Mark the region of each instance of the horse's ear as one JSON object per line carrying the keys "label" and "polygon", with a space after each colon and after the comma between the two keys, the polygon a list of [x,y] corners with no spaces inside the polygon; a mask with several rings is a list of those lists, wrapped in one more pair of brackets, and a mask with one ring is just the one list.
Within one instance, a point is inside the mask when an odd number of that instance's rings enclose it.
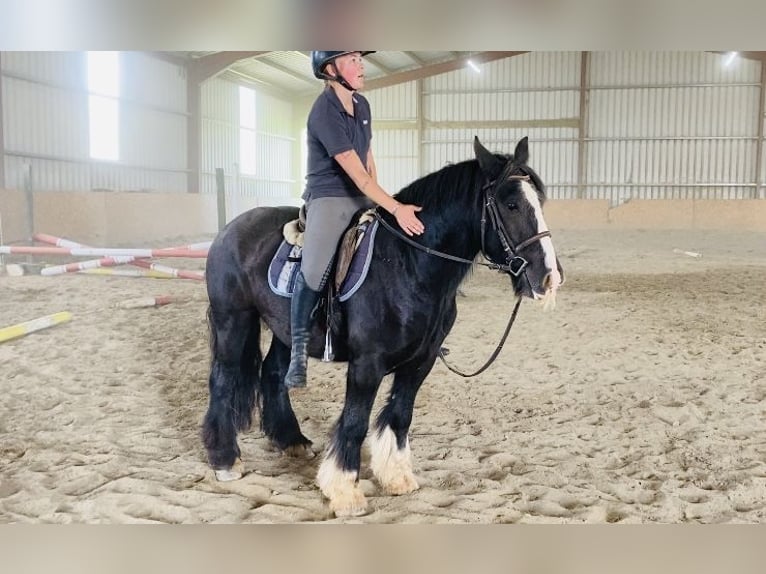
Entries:
{"label": "horse's ear", "polygon": [[526,165],[528,161],[529,157],[528,146],[528,137],[524,136],[518,143],[514,152],[514,163],[521,165]]}
{"label": "horse's ear", "polygon": [[482,145],[477,136],[474,137],[474,150],[476,158],[483,173],[491,180],[493,180],[498,177],[504,167],[504,163]]}

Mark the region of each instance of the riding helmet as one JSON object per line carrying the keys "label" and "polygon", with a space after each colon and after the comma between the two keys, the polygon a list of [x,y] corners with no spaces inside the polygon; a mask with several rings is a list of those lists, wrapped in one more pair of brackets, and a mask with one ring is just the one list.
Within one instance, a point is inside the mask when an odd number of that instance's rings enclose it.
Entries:
{"label": "riding helmet", "polygon": [[329,63],[338,57],[358,51],[364,56],[375,52],[373,51],[366,51],[352,50],[350,51],[311,51],[311,57],[312,69],[315,77],[319,79],[328,80],[336,80],[336,78],[327,74],[323,71],[325,65]]}

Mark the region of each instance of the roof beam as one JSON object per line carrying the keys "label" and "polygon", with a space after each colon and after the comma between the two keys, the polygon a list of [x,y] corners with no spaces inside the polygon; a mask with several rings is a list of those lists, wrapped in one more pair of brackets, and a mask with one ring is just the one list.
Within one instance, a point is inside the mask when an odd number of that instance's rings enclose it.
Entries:
{"label": "roof beam", "polygon": [[258,56],[269,53],[268,51],[226,51],[222,52],[218,52],[191,61],[189,65],[189,80],[194,83],[199,84],[217,75],[233,64],[241,60],[258,57]]}
{"label": "roof beam", "polygon": [[187,56],[178,54],[185,54],[182,52],[154,51],[145,51],[146,54],[156,59],[180,66],[185,66],[189,64],[192,59]]}
{"label": "roof beam", "polygon": [[388,75],[392,74],[393,70],[382,64],[378,58],[371,55],[368,55],[364,58],[370,61],[370,62],[384,73]]}
{"label": "roof beam", "polygon": [[365,90],[371,90],[395,85],[424,78],[442,74],[460,69],[466,66],[469,59],[477,64],[481,64],[527,53],[526,51],[489,51],[475,54],[469,57],[464,57],[437,64],[430,65],[417,69],[394,74],[381,78],[375,79],[365,83]]}
{"label": "roof beam", "polygon": [[[317,86],[317,82],[313,77],[308,78],[268,59],[262,59],[261,62],[270,67],[293,78],[312,85],[313,86]],[[237,72],[246,77],[247,73],[237,69]]]}
{"label": "roof beam", "polygon": [[424,66],[428,63],[410,51],[404,51],[403,54],[405,55],[419,66]]}

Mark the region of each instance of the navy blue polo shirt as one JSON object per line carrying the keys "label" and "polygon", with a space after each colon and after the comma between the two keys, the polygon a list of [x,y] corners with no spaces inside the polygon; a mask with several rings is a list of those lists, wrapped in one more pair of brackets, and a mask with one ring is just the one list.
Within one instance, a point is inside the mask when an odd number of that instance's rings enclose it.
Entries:
{"label": "navy blue polo shirt", "polygon": [[306,186],[303,199],[322,197],[356,197],[364,196],[343,169],[334,159],[335,155],[352,149],[356,151],[365,167],[372,137],[371,122],[371,112],[369,102],[358,93],[353,93],[354,117],[347,113],[334,90],[328,87],[316,98],[309,115],[307,125],[307,135],[308,153]]}

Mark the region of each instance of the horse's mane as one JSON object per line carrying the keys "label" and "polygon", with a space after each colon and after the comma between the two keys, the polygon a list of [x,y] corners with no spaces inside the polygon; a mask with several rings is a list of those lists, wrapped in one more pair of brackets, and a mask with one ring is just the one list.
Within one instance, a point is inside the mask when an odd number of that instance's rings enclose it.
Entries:
{"label": "horse's mane", "polygon": [[427,211],[436,211],[447,206],[464,205],[466,198],[478,197],[477,189],[483,178],[478,163],[475,159],[449,165],[416,180],[405,187],[394,196],[404,203],[420,205]]}
{"label": "horse's mane", "polygon": [[[454,164],[450,164],[415,181],[403,188],[395,196],[400,202],[419,205],[428,210],[439,210],[448,206],[461,205],[465,206],[464,201],[479,197],[478,188],[486,183],[477,161],[473,159]],[[542,203],[545,201],[545,186],[535,171],[525,165],[523,173],[530,176]],[[512,162],[514,156],[496,154],[497,158],[507,162]]]}

